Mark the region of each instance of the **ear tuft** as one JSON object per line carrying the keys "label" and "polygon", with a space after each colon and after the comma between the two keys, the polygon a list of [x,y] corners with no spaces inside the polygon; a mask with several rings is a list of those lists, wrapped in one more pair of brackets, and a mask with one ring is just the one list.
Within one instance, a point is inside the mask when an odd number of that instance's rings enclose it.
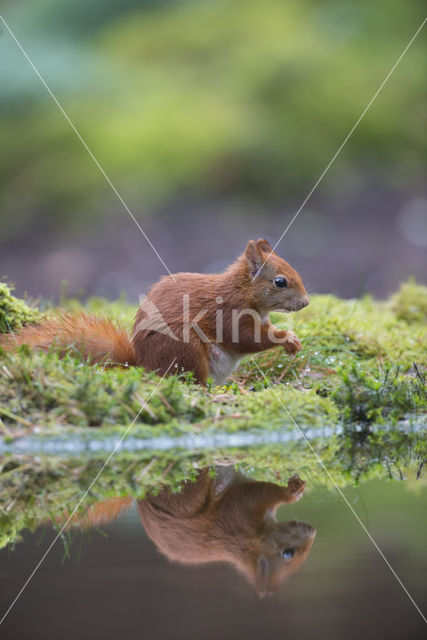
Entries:
{"label": "ear tuft", "polygon": [[244,256],[248,265],[251,277],[255,277],[256,274],[261,267],[263,262],[263,258],[262,254],[254,240],[248,242],[244,255]]}
{"label": "ear tuft", "polygon": [[269,592],[268,590],[270,573],[269,564],[268,560],[264,557],[260,557],[257,562],[255,570],[255,587],[259,597],[263,598],[267,596]]}
{"label": "ear tuft", "polygon": [[273,250],[270,244],[267,240],[261,238],[257,240],[256,244],[259,250],[260,250],[267,253],[271,253]]}

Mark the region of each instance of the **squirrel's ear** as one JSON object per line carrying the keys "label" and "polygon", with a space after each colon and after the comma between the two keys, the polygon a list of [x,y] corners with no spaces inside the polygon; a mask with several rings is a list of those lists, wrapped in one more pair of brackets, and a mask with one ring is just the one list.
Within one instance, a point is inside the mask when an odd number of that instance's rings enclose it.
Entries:
{"label": "squirrel's ear", "polygon": [[256,241],[257,248],[266,253],[271,253],[273,250],[270,244],[267,240],[261,238]]}
{"label": "squirrel's ear", "polygon": [[244,255],[244,256],[248,265],[251,277],[254,277],[263,264],[263,258],[262,254],[254,240],[248,242]]}
{"label": "squirrel's ear", "polygon": [[255,588],[260,598],[263,598],[269,595],[269,587],[270,569],[268,560],[264,557],[260,557],[257,562],[255,570]]}

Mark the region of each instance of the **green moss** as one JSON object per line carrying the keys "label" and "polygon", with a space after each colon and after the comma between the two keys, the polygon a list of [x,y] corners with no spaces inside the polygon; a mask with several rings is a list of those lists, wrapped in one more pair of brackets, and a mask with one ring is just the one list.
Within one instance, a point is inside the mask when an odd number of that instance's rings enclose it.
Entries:
{"label": "green moss", "polygon": [[390,306],[397,318],[401,319],[409,323],[427,323],[427,287],[417,284],[414,279],[410,279],[406,283],[402,285],[400,289],[391,299]]}
{"label": "green moss", "polygon": [[[257,364],[271,381],[285,383],[300,391],[315,390],[318,395],[331,399],[338,413],[338,419],[345,423],[396,421],[409,414],[418,421],[426,410],[426,398],[424,374],[426,365],[425,356],[427,349],[427,331],[425,322],[408,322],[402,318],[402,309],[413,309],[413,299],[417,298],[418,310],[427,307],[427,288],[407,282],[387,303],[377,302],[369,297],[358,300],[343,301],[333,296],[314,296],[309,307],[294,316],[273,315],[273,321],[280,327],[294,329],[303,344],[303,349],[292,362],[279,350],[268,352],[257,357]],[[262,376],[254,367],[252,361],[247,361],[240,377],[248,384],[264,384]]]}
{"label": "green moss", "polygon": [[0,282],[0,333],[12,331],[27,323],[36,321],[40,316],[39,312],[35,309],[31,307],[23,301],[15,297],[11,293],[14,287]]}
{"label": "green moss", "polygon": [[311,426],[319,426],[336,422],[336,411],[331,400],[317,397],[314,389],[301,394],[291,387],[283,385],[277,389],[265,388],[256,392],[236,393],[226,388],[215,388],[208,392],[192,382],[184,382],[175,377],[165,378],[157,389],[159,379],[155,374],[135,369],[128,370],[112,369],[105,371],[83,364],[71,354],[61,359],[55,354],[28,353],[26,348],[3,357],[4,375],[0,374],[0,413],[5,406],[8,412],[3,419],[9,428],[22,428],[22,419],[45,430],[79,426],[98,427],[112,425],[125,427],[138,413],[147,398],[152,394],[148,407],[140,412],[134,424],[161,429],[162,433],[175,434],[187,431],[221,428],[229,431],[262,426],[269,429],[292,422],[282,407],[287,407],[295,419]]}
{"label": "green moss", "polygon": [[341,415],[346,423],[358,422],[363,423],[395,423],[409,413],[418,414],[425,410],[427,395],[424,378],[417,369],[412,376],[404,376],[399,373],[399,369],[386,368],[380,372],[376,371],[370,373],[354,364],[350,371],[344,370],[341,375],[343,381],[333,393],[333,399],[341,410]]}
{"label": "green moss", "polygon": [[[82,361],[73,351],[61,359],[54,353],[37,353],[22,347],[14,352],[0,354],[0,426],[7,441],[27,434],[39,439],[48,435],[83,437],[91,426],[99,438],[124,435],[133,420],[132,436],[142,439],[163,435],[174,437],[182,435],[232,433],[244,430],[253,431],[311,429],[310,441],[331,475],[325,473],[303,438],[287,446],[263,446],[206,451],[199,450],[143,451],[115,454],[85,501],[85,506],[106,497],[131,495],[141,497],[167,483],[176,491],[181,481],[195,476],[197,468],[221,463],[234,464],[255,478],[283,482],[295,470],[313,486],[344,486],[375,477],[419,477],[426,459],[426,432],[420,429],[426,410],[425,371],[426,328],[422,322],[404,319],[401,310],[411,308],[415,284],[405,285],[389,302],[381,303],[368,298],[347,301],[331,296],[314,296],[309,307],[296,315],[273,314],[275,324],[297,331],[304,348],[293,361],[278,349],[255,356],[261,373],[249,357],[226,387],[200,388],[189,375],[185,380],[173,376],[160,381],[156,374],[136,368],[106,370]],[[104,463],[104,457],[66,459],[9,455],[0,458],[0,546],[17,541],[23,529],[33,529],[48,519],[59,522],[65,513],[71,511]],[[84,307],[130,325],[135,309],[123,300],[110,304],[103,299],[91,299]],[[344,426],[344,433],[325,439],[320,436],[322,427]],[[425,308],[426,288],[417,287],[418,308]],[[69,310],[83,306],[74,300],[63,300]],[[32,315],[18,315],[16,322],[27,322]],[[27,309],[19,300],[14,309]],[[411,425],[417,425],[418,431],[411,432]]]}
{"label": "green moss", "polygon": [[[155,391],[148,406],[137,417],[136,424],[171,434],[218,429],[230,431],[260,427],[267,429],[292,424],[288,411],[296,422],[303,427],[363,422],[396,421],[410,414],[413,420],[419,420],[426,408],[423,373],[427,331],[423,323],[402,321],[399,311],[393,311],[396,297],[400,300],[400,308],[406,308],[413,296],[413,287],[406,284],[390,302],[377,302],[368,297],[347,301],[326,295],[313,297],[308,308],[295,315],[273,314],[273,321],[279,326],[295,329],[304,348],[293,361],[279,348],[255,356],[262,373],[249,357],[232,380],[222,388],[203,389],[193,383],[190,376],[184,381],[174,377],[165,378],[156,390],[159,379],[155,374],[135,368],[106,370],[80,361],[78,354],[72,353],[61,359],[54,353],[31,353],[25,347],[1,356],[0,385],[0,410],[6,431],[12,433],[36,427],[45,431],[81,427],[124,427],[135,417],[145,400]],[[91,299],[85,306],[92,311],[118,319],[125,326],[131,324],[135,309],[123,300],[110,304],[103,299]],[[420,309],[427,299],[426,288],[417,287]],[[78,301],[63,301],[68,309],[82,308]],[[20,321],[28,320],[34,311],[30,310]]]}

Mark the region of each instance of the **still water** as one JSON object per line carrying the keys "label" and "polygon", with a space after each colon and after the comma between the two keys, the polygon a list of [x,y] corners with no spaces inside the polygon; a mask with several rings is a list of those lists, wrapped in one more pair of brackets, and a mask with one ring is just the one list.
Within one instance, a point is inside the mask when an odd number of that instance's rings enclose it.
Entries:
{"label": "still water", "polygon": [[[77,638],[212,639],[289,637],[294,638],[426,638],[427,625],[337,490],[307,484],[302,500],[303,484],[292,479],[287,489],[277,484],[245,479],[231,467],[221,466],[214,477],[210,469],[203,470],[194,483],[183,483],[181,493],[173,494],[166,490],[143,500],[114,496],[114,484],[108,497],[80,516],[65,538],[56,543],[1,626],[3,638],[43,640]],[[423,613],[427,613],[426,571],[427,567],[427,485],[424,479],[406,481],[375,479],[344,489],[346,497]],[[0,604],[3,615],[58,531],[47,523],[0,553]]]}

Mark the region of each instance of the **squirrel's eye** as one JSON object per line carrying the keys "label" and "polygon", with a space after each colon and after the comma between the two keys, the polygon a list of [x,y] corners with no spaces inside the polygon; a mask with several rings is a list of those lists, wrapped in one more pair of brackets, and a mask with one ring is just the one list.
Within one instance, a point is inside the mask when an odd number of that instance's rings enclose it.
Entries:
{"label": "squirrel's eye", "polygon": [[294,556],[295,550],[292,548],[287,548],[282,550],[282,557],[285,559],[290,559]]}
{"label": "squirrel's eye", "polygon": [[287,287],[288,281],[283,277],[280,276],[275,278],[274,282],[277,287],[282,288]]}

